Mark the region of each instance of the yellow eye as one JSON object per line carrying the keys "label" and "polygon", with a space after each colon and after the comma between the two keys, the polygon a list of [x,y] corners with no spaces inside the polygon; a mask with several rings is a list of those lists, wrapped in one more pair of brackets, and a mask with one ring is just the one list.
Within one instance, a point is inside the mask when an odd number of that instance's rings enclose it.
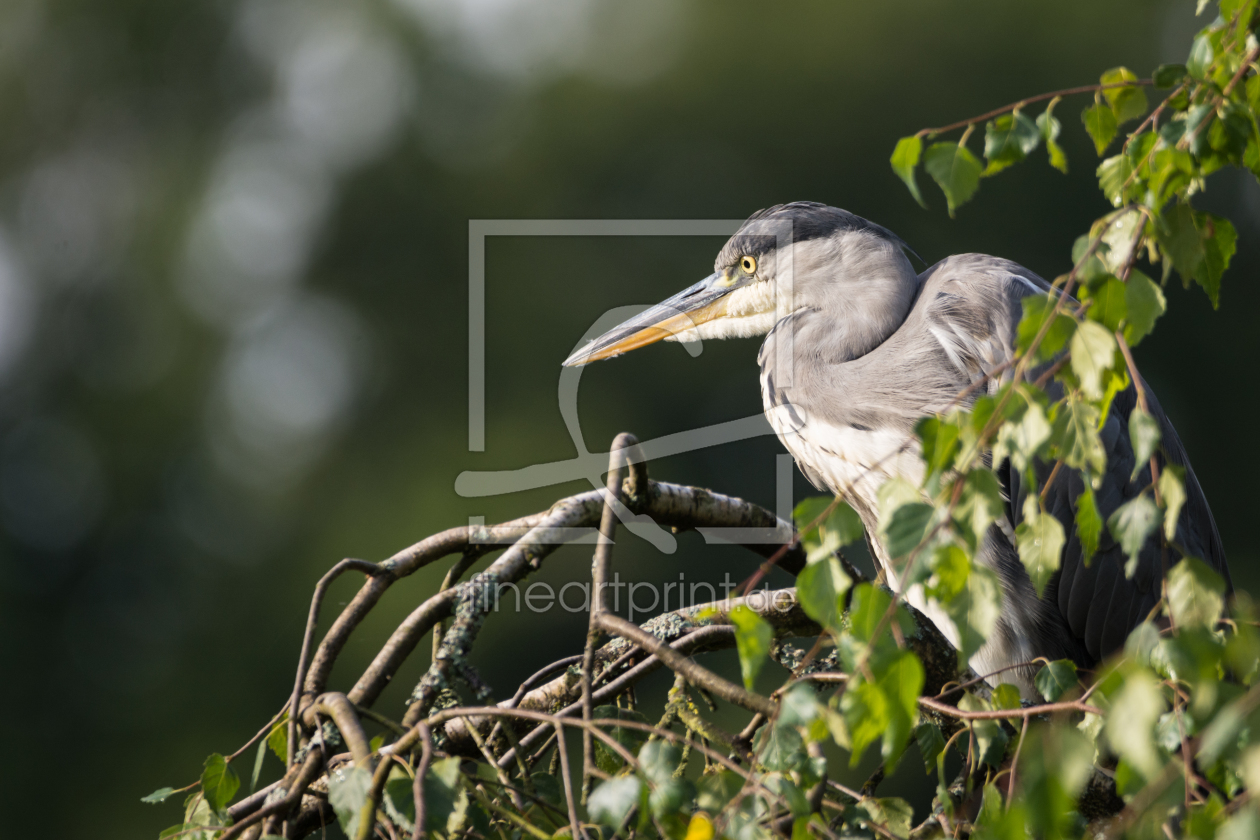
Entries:
{"label": "yellow eye", "polygon": [[742,270],[745,274],[750,276],[755,274],[757,267],[757,263],[755,258],[751,256],[743,256],[740,261],[740,265]]}

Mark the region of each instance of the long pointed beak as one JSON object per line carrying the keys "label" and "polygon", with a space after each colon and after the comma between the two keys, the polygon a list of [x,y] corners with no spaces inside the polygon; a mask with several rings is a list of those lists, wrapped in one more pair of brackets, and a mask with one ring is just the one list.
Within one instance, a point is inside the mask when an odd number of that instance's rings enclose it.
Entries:
{"label": "long pointed beak", "polygon": [[616,356],[690,330],[701,324],[726,315],[726,296],[740,285],[725,273],[714,273],[703,280],[636,316],[589,342],[564,361],[563,366],[578,366]]}

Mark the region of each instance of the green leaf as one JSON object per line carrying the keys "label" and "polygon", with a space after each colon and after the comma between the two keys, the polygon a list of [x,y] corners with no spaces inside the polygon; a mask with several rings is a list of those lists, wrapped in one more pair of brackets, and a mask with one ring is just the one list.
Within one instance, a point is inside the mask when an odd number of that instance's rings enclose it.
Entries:
{"label": "green leaf", "polygon": [[1207,33],[1200,35],[1194,40],[1186,66],[1187,73],[1195,79],[1201,81],[1205,79],[1214,58],[1214,52],[1210,37]]}
{"label": "green leaf", "polygon": [[1146,669],[1135,669],[1125,677],[1117,694],[1112,699],[1112,708],[1117,712],[1106,716],[1104,732],[1113,751],[1127,761],[1149,780],[1154,778],[1161,768],[1161,761],[1153,736],[1154,725],[1165,710],[1165,704],[1158,685]]}
{"label": "green leaf", "polygon": [[240,781],[236,773],[228,764],[222,754],[214,753],[206,759],[201,780],[203,794],[208,805],[215,812],[221,811],[232,800],[240,786]]}
{"label": "green leaf", "polygon": [[1097,103],[1082,111],[1082,120],[1087,132],[1094,142],[1097,154],[1101,157],[1114,138],[1117,132],[1117,123],[1115,115],[1110,106],[1104,103]]}
{"label": "green leaf", "polygon": [[1134,167],[1128,156],[1122,153],[1106,159],[1098,166],[1096,172],[1101,190],[1114,207],[1118,207],[1125,203],[1128,194],[1140,185],[1133,179]]}
{"label": "green leaf", "polygon": [[1186,204],[1180,203],[1164,212],[1157,232],[1160,244],[1186,283],[1193,280],[1202,287],[1215,307],[1219,306],[1220,280],[1236,248],[1236,231],[1228,220],[1209,214],[1195,211]]}
{"label": "green leaf", "polygon": [[1003,499],[1001,487],[995,475],[987,468],[978,468],[967,473],[957,505],[954,511],[954,519],[964,530],[964,536],[972,547],[982,543],[990,525],[1005,513],[1005,503]]}
{"label": "green leaf", "polygon": [[728,618],[735,627],[736,646],[738,654],[745,688],[751,691],[756,678],[766,661],[774,635],[772,627],[754,611],[742,603],[728,613]]}
{"label": "green leaf", "polygon": [[1127,315],[1126,295],[1127,287],[1125,283],[1114,277],[1108,276],[1090,292],[1089,298],[1091,302],[1087,315],[1088,319],[1104,326],[1109,333],[1113,333],[1120,328]]}
{"label": "green leaf", "polygon": [[932,576],[928,582],[927,594],[942,606],[955,626],[959,641],[957,645],[960,665],[964,664],[985,642],[996,626],[1001,607],[1000,585],[992,572],[985,567],[974,565],[963,550],[955,545],[945,545],[937,549],[932,558]]}
{"label": "green leaf", "polygon": [[863,582],[854,587],[849,615],[850,631],[860,641],[868,644],[872,642],[875,631],[892,602],[892,598],[888,592],[867,582]]}
{"label": "green leaf", "polygon": [[1160,441],[1161,434],[1158,422],[1148,413],[1136,405],[1129,416],[1129,433],[1134,453],[1135,464],[1130,478],[1135,478],[1156,451]]}
{"label": "green leaf", "polygon": [[[1020,784],[1020,802],[1028,809],[1027,825],[1037,827],[1036,837],[1064,840],[1080,836],[1077,826],[1076,803],[1080,790],[1090,778],[1096,749],[1090,738],[1071,726],[1034,725],[1028,732],[1021,749],[1018,773]],[[1026,836],[1021,827],[1020,838]]]}
{"label": "green leaf", "polygon": [[1131,578],[1136,570],[1138,557],[1147,539],[1154,531],[1160,520],[1160,510],[1149,497],[1143,494],[1132,499],[1118,507],[1107,520],[1108,530],[1121,546],[1129,559],[1125,567],[1126,577]]}
{"label": "green leaf", "polygon": [[1007,683],[1001,683],[994,690],[992,696],[993,703],[996,709],[1017,709],[1021,707],[1021,695],[1019,689],[1014,685]]}
{"label": "green leaf", "polygon": [[638,777],[631,775],[615,777],[604,782],[591,792],[587,805],[588,812],[593,820],[615,831],[619,830],[625,823],[634,808],[642,804],[646,790]]}
{"label": "green leaf", "polygon": [[1088,566],[1091,558],[1097,552],[1101,536],[1103,524],[1092,488],[1087,483],[1083,491],[1076,501],[1075,521],[1077,537],[1082,549],[1084,563]]}
{"label": "green leaf", "polygon": [[328,775],[328,799],[336,814],[340,825],[347,836],[354,837],[372,785],[372,773],[364,767],[343,765]]}
{"label": "green leaf", "polygon": [[1078,378],[1083,392],[1089,399],[1100,399],[1103,395],[1103,376],[1112,367],[1117,349],[1115,338],[1106,328],[1092,321],[1087,320],[1078,324],[1070,343],[1072,369]]}
{"label": "green leaf", "polygon": [[1202,561],[1193,557],[1186,557],[1172,567],[1168,574],[1167,586],[1169,606],[1173,618],[1179,627],[1201,626],[1210,629],[1214,628],[1223,608],[1225,587],[1224,579]]}
{"label": "green leaf", "polygon": [[[1170,139],[1161,131],[1161,138],[1168,146],[1155,152],[1150,162],[1148,183],[1150,195],[1154,196],[1152,203],[1162,205],[1174,196],[1184,194],[1196,172],[1194,161],[1189,152],[1175,147],[1178,138]],[[1184,126],[1184,123],[1175,122],[1168,125]]]}
{"label": "green leaf", "polygon": [[[1100,279],[1109,275],[1111,271],[1101,258],[1109,253],[1110,246],[1107,241],[1107,234],[1104,233],[1103,242],[1096,246],[1094,252],[1087,257],[1093,242],[1092,237],[1087,235],[1078,236],[1074,241],[1071,253],[1073,264],[1080,264],[1079,278],[1084,285],[1091,286]],[[1050,293],[1052,300],[1059,295],[1059,291],[1054,291]]]}
{"label": "green leaf", "polygon": [[1041,406],[1030,399],[1022,416],[1017,420],[1009,420],[999,428],[993,451],[993,463],[999,464],[1008,458],[1015,468],[1022,472],[1038,457],[1042,447],[1051,437],[1051,427]]}
{"label": "green leaf", "polygon": [[843,612],[843,602],[852,582],[835,557],[828,557],[808,565],[798,574],[796,586],[798,600],[804,613],[824,627],[838,630]]}
{"label": "green leaf", "polygon": [[968,149],[960,144],[942,142],[931,145],[925,153],[925,169],[941,188],[946,198],[950,217],[955,216],[955,210],[970,199],[978,188],[981,169],[980,163]]}
{"label": "green leaf", "polygon": [[1064,152],[1056,141],[1061,131],[1061,125],[1058,119],[1054,117],[1052,112],[1057,101],[1057,97],[1037,119],[1036,124],[1046,145],[1051,166],[1066,174],[1068,170],[1068,163]]}
{"label": "green leaf", "polygon": [[1055,517],[1040,510],[1036,495],[1030,496],[1024,510],[1024,521],[1016,528],[1016,538],[1019,556],[1040,598],[1048,581],[1059,568],[1065,539],[1063,527]]}
{"label": "green leaf", "polygon": [[873,657],[871,664],[879,687],[889,701],[889,725],[882,735],[882,755],[889,773],[894,770],[910,738],[918,719],[918,699],[925,680],[925,672],[917,656],[909,650],[900,650],[888,657]]}
{"label": "green leaf", "polygon": [[775,721],[777,726],[800,727],[808,727],[817,719],[820,713],[820,706],[817,695],[812,686],[804,682],[798,682],[783,694],[780,704],[779,714]]}
{"label": "green leaf", "polygon": [[876,798],[867,796],[858,803],[858,809],[866,814],[869,819],[868,823],[881,827],[883,831],[879,835],[887,834],[897,838],[909,838],[914,813],[913,808],[903,799],[895,797]]}
{"label": "green leaf", "polygon": [[267,749],[265,738],[259,742],[256,751],[254,764],[250,779],[250,794],[257,788],[257,784],[260,777]]}
{"label": "green leaf", "polygon": [[1127,342],[1131,347],[1137,345],[1153,328],[1155,322],[1166,310],[1166,301],[1162,289],[1151,279],[1137,270],[1132,270],[1126,284],[1126,297],[1127,323],[1123,333]]}
{"label": "green leaf", "polygon": [[981,809],[975,823],[977,829],[971,836],[977,840],[1023,840],[1029,835],[1026,826],[1026,816],[1022,804],[1013,800],[1008,808],[1004,806],[1002,796],[993,784],[986,784],[983,789]]}
{"label": "green leaf", "polygon": [[881,523],[880,531],[884,539],[884,546],[890,557],[895,560],[907,556],[922,542],[935,512],[933,505],[919,502],[900,504],[891,514],[886,523]]}
{"label": "green leaf", "polygon": [[1047,702],[1055,702],[1069,690],[1079,684],[1076,667],[1073,661],[1068,659],[1063,659],[1050,662],[1041,668],[1034,680],[1035,687]]}
{"label": "green leaf", "polygon": [[[1114,111],[1119,125],[1144,115],[1148,107],[1147,99],[1143,87],[1134,86],[1111,88],[1103,91],[1103,96]],[[1117,67],[1104,72],[1101,76],[1100,82],[1105,85],[1125,82],[1136,81],[1137,77],[1133,72],[1124,67]]]}
{"label": "green leaf", "polygon": [[851,747],[851,766],[856,766],[868,746],[878,741],[883,741],[882,754],[888,766],[895,766],[917,719],[917,697],[923,681],[922,666],[911,652],[895,650],[890,656],[873,659],[871,664],[878,680],[874,683],[856,678],[847,688],[840,703],[849,732]]}
{"label": "green leaf", "polygon": [[287,710],[273,727],[267,738],[267,744],[277,759],[283,763],[287,764],[288,760],[287,752],[288,746],[287,730],[288,718]]}
{"label": "green leaf", "polygon": [[959,449],[960,428],[955,424],[933,416],[928,416],[919,420],[915,427],[915,431],[921,442],[923,458],[927,466],[927,475],[943,472],[951,466]]}
{"label": "green leaf", "polygon": [[1098,433],[1100,413],[1095,406],[1070,395],[1067,399],[1053,408],[1051,443],[1056,447],[1058,456],[1064,460],[1066,465],[1074,469],[1087,470],[1096,476],[1101,475],[1106,465],[1106,458]]}
{"label": "green leaf", "polygon": [[1165,509],[1164,518],[1164,529],[1166,538],[1170,542],[1174,541],[1179,515],[1187,497],[1184,486],[1184,469],[1178,465],[1166,464],[1160,475],[1158,487]]}
{"label": "green leaf", "polygon": [[[1106,225],[1102,235],[1102,243],[1107,247],[1098,249],[1103,263],[1112,275],[1124,273],[1126,267],[1131,264],[1135,249],[1141,245],[1140,237],[1145,234],[1147,226],[1145,216],[1139,210],[1129,210],[1119,214]],[[1097,299],[1099,292],[1099,280],[1091,279],[1088,285],[1091,294]],[[1123,305],[1123,295],[1121,293],[1119,303]],[[1123,283],[1119,289],[1123,292]]]}
{"label": "green leaf", "polygon": [[970,659],[985,643],[995,630],[1001,614],[1002,594],[1001,584],[995,573],[984,566],[973,565],[968,575],[965,589],[946,604],[945,608],[959,635],[958,653],[960,667],[966,664]]}
{"label": "green leaf", "polygon": [[670,778],[658,784],[649,794],[649,807],[652,815],[659,819],[678,813],[685,808],[690,812],[690,806],[695,797],[695,785],[687,778]]}
{"label": "green leaf", "polygon": [[713,814],[720,813],[733,798],[740,793],[744,785],[744,779],[733,771],[723,770],[716,773],[705,773],[697,783],[698,793],[696,803],[698,809]]}
{"label": "green leaf", "polygon": [[1131,631],[1126,641],[1124,649],[1125,656],[1140,664],[1149,664],[1152,651],[1160,644],[1161,640],[1159,630],[1152,621],[1147,620],[1140,623]]}
{"label": "green leaf", "polygon": [[[995,768],[1002,763],[1009,737],[998,722],[993,720],[974,720],[970,727],[974,735],[980,762]],[[959,702],[957,707],[965,711],[989,711],[989,706],[970,692],[966,692]]]}
{"label": "green leaf", "polygon": [[[649,736],[640,729],[616,726],[607,732],[630,753],[634,755]],[[596,762],[598,769],[611,775],[621,770],[624,765],[624,761],[619,753],[601,741],[596,741]],[[592,713],[594,719],[625,720],[640,723],[649,723],[639,711],[611,705],[597,706]]]}
{"label": "green leaf", "polygon": [[797,505],[793,512],[793,520],[801,536],[801,541],[809,562],[816,562],[844,546],[863,539],[863,527],[860,519],[854,510],[845,502],[837,502],[825,521],[814,530],[807,530],[833,504],[834,498],[818,496],[805,499]]}
{"label": "green leaf", "polygon": [[[1022,352],[1027,352],[1046,321],[1050,319],[1057,301],[1043,295],[1030,295],[1021,299],[1023,315],[1017,329],[1017,348]],[[1076,320],[1060,312],[1053,315],[1054,319],[1039,344],[1034,359],[1036,361],[1045,361],[1052,358],[1060,352],[1070,338],[1076,327]]]}
{"label": "green leaf", "polygon": [[151,804],[157,804],[164,801],[176,791],[171,787],[163,787],[146,796],[141,798],[140,802]]}
{"label": "green leaf", "polygon": [[1232,224],[1226,219],[1208,214],[1199,214],[1206,222],[1201,229],[1203,233],[1205,258],[1202,274],[1195,279],[1208,295],[1215,309],[1219,307],[1219,296],[1220,280],[1228,266],[1236,250],[1237,233]]}
{"label": "green leaf", "polygon": [[916,726],[914,732],[915,740],[924,761],[926,774],[930,775],[935,771],[937,758],[944,749],[946,743],[939,726],[930,722],[924,722]]}
{"label": "green leaf", "polygon": [[1182,81],[1187,74],[1187,66],[1180,64],[1165,64],[1156,68],[1152,75],[1153,82],[1156,88],[1167,89],[1174,87]]}
{"label": "green leaf", "polygon": [[791,779],[785,776],[780,772],[773,772],[765,778],[766,787],[785,800],[790,812],[798,819],[808,818],[811,812],[809,803],[806,797]]}
{"label": "green leaf", "polygon": [[[423,790],[426,809],[426,828],[428,832],[440,832],[448,834],[461,828],[466,818],[474,821],[481,808],[469,805],[467,792],[463,789],[459,758],[453,757],[434,761],[424,779]],[[387,781],[382,802],[388,815],[409,835],[413,832],[415,817],[413,783],[405,774],[392,775]],[[552,792],[547,791],[547,783],[536,773],[532,778],[536,790],[544,799],[557,804],[561,801],[558,787]]]}
{"label": "green leaf", "polygon": [[773,772],[791,772],[803,768],[808,760],[803,737],[795,728],[782,726],[763,727],[754,741],[754,750],[760,763]]}
{"label": "green leaf", "polygon": [[[695,789],[692,783],[684,778],[675,778],[674,774],[682,761],[682,751],[678,746],[662,740],[653,740],[644,744],[638,756],[642,774],[654,787],[649,796],[649,804],[653,815],[659,818],[678,812],[695,797]],[[563,801],[557,796],[557,804]]]}
{"label": "green leaf", "polygon": [[914,199],[923,207],[927,207],[917,184],[915,170],[920,160],[922,148],[922,140],[917,134],[899,139],[890,160],[891,165],[894,171],[906,185]]}
{"label": "green leaf", "polygon": [[984,152],[988,165],[982,174],[988,176],[995,174],[1013,163],[1021,161],[1038,146],[1041,140],[1041,133],[1033,121],[1021,113],[1009,113],[998,117],[986,125],[985,147]]}

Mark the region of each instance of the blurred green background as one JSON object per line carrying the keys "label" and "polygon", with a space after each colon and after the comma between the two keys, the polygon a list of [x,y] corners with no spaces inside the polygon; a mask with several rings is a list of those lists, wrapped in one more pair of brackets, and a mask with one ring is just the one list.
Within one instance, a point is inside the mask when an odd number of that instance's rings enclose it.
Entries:
{"label": "blurred green background", "polygon": [[[1191,2],[797,2],[550,0],[180,0],[5,0],[0,5],[0,668],[4,748],[0,786],[4,836],[142,838],[180,820],[178,805],[142,806],[140,795],[196,779],[206,753],[234,751],[286,700],[313,581],[342,556],[380,559],[426,535],[482,515],[492,521],[538,510],[582,483],[487,499],[460,499],[453,483],[462,470],[508,469],[574,455],[555,400],[560,361],[610,307],[655,302],[707,274],[722,238],[492,238],[487,247],[486,452],[467,452],[468,223],[470,219],[739,218],[770,204],[805,198],[839,205],[893,228],[930,262],[955,252],[983,251],[1010,257],[1049,277],[1067,270],[1071,241],[1105,208],[1075,99],[1059,106],[1072,173],[1064,177],[1037,159],[988,183],[953,222],[930,184],[931,212],[918,209],[886,164],[896,138],[1046,90],[1087,83],[1118,63],[1146,76],[1158,63],[1183,59],[1196,26]],[[1136,355],[1183,437],[1216,514],[1238,586],[1256,589],[1254,503],[1253,390],[1260,190],[1251,178],[1224,172],[1213,179],[1203,206],[1233,218],[1241,239],[1216,313],[1200,292],[1170,288],[1171,312]],[[697,359],[669,344],[587,369],[580,397],[583,438],[595,450],[623,429],[648,438],[760,412],[754,341],[709,344]],[[492,618],[477,657],[486,679],[502,694],[546,661],[579,650],[584,617],[556,611]],[[652,463],[653,476],[715,488],[773,506],[777,441],[764,437]],[[615,560],[624,579],[741,579],[754,567],[751,555],[685,535],[672,557],[625,539]],[[347,686],[392,626],[438,584],[444,569],[434,567],[396,586],[347,651],[333,681]],[[540,577],[557,583],[586,576],[590,549],[557,552]],[[427,642],[378,706],[394,716],[425,663]],[[354,591],[348,579],[327,600],[333,609]]]}

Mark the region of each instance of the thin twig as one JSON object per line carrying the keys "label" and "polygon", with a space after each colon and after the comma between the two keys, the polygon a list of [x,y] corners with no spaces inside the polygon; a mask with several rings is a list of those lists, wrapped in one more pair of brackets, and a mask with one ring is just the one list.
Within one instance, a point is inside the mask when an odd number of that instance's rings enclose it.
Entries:
{"label": "thin twig", "polygon": [[1116,83],[1085,85],[1041,94],[1018,101],[974,117],[937,128],[922,129],[914,135],[919,137],[936,135],[959,128],[970,127],[975,124],[1023,107],[1033,103],[1059,97],[1091,92],[1097,92],[1120,87],[1153,86],[1153,79],[1142,79]]}
{"label": "thin twig", "polygon": [[[633,435],[623,432],[614,439],[611,448],[598,539],[592,562],[591,578],[592,586],[589,621],[582,659],[581,680],[583,720],[589,723],[593,716],[592,681],[595,662],[595,650],[602,634],[599,620],[605,609],[604,597],[608,581],[612,550],[617,523],[617,514],[615,506],[621,486],[621,474],[625,459],[624,450],[637,446],[637,440]],[[590,789],[590,768],[595,766],[593,741],[589,729],[584,729],[582,735],[583,748],[582,801],[586,802]]]}
{"label": "thin twig", "polygon": [[427,815],[423,784],[432,759],[432,741],[430,728],[425,722],[421,721],[415,727],[422,751],[413,783],[413,792],[415,817],[413,829],[412,840],[424,840],[427,831],[426,827]]}
{"label": "thin twig", "polygon": [[656,637],[634,624],[612,614],[605,613],[598,616],[599,625],[606,631],[620,636],[657,656],[672,670],[683,675],[690,682],[735,705],[768,715],[774,715],[777,705],[763,696],[747,690],[728,681],[679,653]]}
{"label": "thin twig", "polygon": [[1013,799],[1015,788],[1017,767],[1024,742],[1027,734],[1030,718],[1025,717],[1021,728],[1020,739],[1017,745],[1016,751],[1011,764],[1008,785],[1006,807],[1008,810]]}
{"label": "thin twig", "polygon": [[331,583],[343,573],[352,569],[364,572],[370,577],[375,577],[386,571],[376,564],[361,560],[347,558],[342,560],[321,577],[315,588],[311,601],[289,708],[289,717],[286,768],[291,767],[296,753],[297,725],[300,712],[299,706],[303,684],[306,678],[310,654],[321,604]]}
{"label": "thin twig", "polygon": [[962,720],[1000,720],[1016,718],[1026,718],[1041,715],[1063,712],[1081,712],[1102,715],[1104,711],[1094,706],[1076,701],[1043,704],[1015,709],[965,711],[927,697],[921,697],[917,700],[921,706],[943,715]]}
{"label": "thin twig", "polygon": [[[578,819],[574,794],[572,784],[572,779],[562,725],[558,722],[554,724],[557,741],[556,749],[559,757],[561,781],[566,800],[572,839],[577,840],[587,835],[582,831]],[[588,728],[583,728],[584,733],[590,732]]]}

